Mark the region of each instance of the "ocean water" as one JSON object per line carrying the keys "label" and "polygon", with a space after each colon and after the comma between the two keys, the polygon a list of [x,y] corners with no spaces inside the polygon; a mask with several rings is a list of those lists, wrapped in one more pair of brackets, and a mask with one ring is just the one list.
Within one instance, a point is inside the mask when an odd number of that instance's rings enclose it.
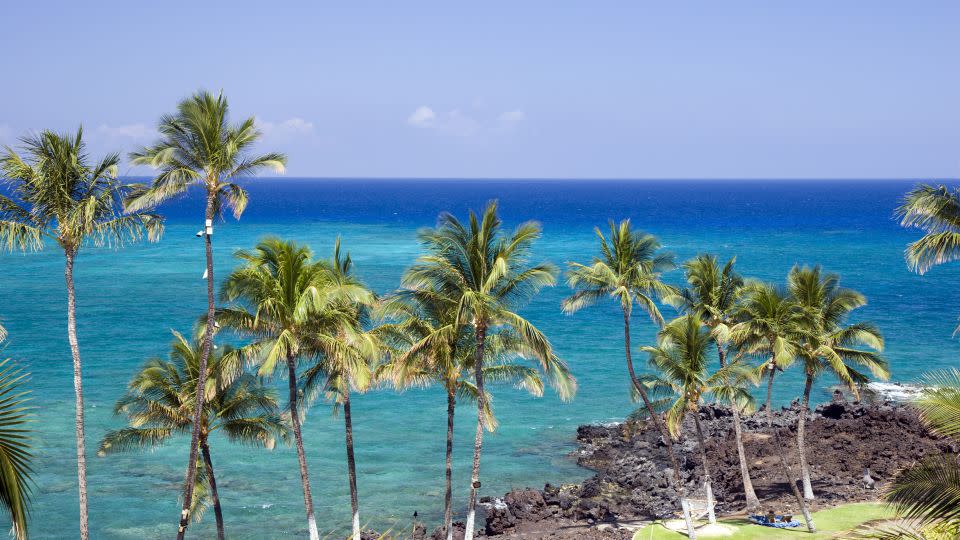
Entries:
{"label": "ocean water", "polygon": [[[819,264],[842,275],[842,283],[865,293],[870,301],[857,317],[874,321],[884,332],[894,380],[911,381],[927,370],[956,366],[960,343],[950,337],[960,311],[960,265],[944,265],[921,277],[907,271],[902,249],[920,233],[901,229],[891,217],[898,199],[913,184],[901,181],[739,182],[733,181],[458,181],[265,179],[250,182],[251,205],[240,222],[230,219],[216,227],[215,252],[219,278],[233,266],[232,251],[250,246],[267,234],[308,242],[319,256],[327,256],[338,234],[355,259],[357,272],[378,292],[389,292],[419,252],[416,229],[432,225],[442,209],[461,215],[496,198],[508,226],[531,218],[542,222],[544,233],[536,248],[539,257],[563,266],[570,260],[588,261],[597,249],[592,227],[630,216],[636,227],[653,233],[682,260],[702,251],[736,257],[739,270],[748,276],[781,281],[793,264]],[[179,508],[177,497],[187,452],[187,439],[177,439],[155,451],[96,458],[96,444],[107,430],[122,425],[110,412],[130,376],[148,357],[166,355],[171,329],[186,331],[205,306],[202,244],[193,234],[200,226],[201,204],[195,193],[165,206],[169,224],[163,241],[116,250],[86,248],[77,261],[78,329],[85,370],[91,529],[97,539],[153,538],[172,535]],[[549,393],[539,400],[508,387],[494,389],[500,429],[487,437],[482,466],[483,495],[499,495],[511,488],[580,480],[588,475],[569,458],[578,424],[619,420],[632,410],[622,355],[621,318],[612,302],[567,317],[558,309],[567,287],[558,285],[538,297],[522,312],[546,332],[579,381],[579,394],[567,404]],[[67,340],[62,254],[52,248],[40,253],[0,255],[0,314],[10,333],[3,354],[16,359],[33,374],[29,383],[35,408],[36,481],[31,528],[33,538],[75,537],[77,519],[72,374]],[[437,389],[412,390],[399,394],[387,388],[356,397],[354,415],[362,522],[380,529],[408,527],[414,510],[433,528],[442,513],[445,401]],[[283,446],[269,452],[216,439],[211,443],[229,538],[304,536],[305,522],[295,452]],[[329,404],[319,403],[309,412],[304,430],[318,522],[326,532],[350,526],[342,418],[332,416]],[[466,403],[457,413],[455,486],[456,510],[462,515],[467,494],[474,416]],[[802,392],[801,376],[794,370],[781,377],[775,397],[784,404]],[[633,324],[636,346],[652,341],[655,328],[638,314]],[[190,532],[195,539],[213,536],[212,514]],[[823,379],[814,399],[825,399],[835,381]],[[675,270],[667,279],[677,284],[683,276]]]}

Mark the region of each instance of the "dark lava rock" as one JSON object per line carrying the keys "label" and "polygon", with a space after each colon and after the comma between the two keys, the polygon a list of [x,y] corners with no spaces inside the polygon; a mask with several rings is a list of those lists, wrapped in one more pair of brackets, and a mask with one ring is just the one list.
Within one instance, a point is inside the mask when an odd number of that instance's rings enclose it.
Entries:
{"label": "dark lava rock", "polygon": [[[643,422],[628,422],[616,425],[580,426],[577,431],[577,463],[597,473],[579,485],[545,486],[543,490],[515,490],[498,499],[486,499],[486,535],[522,535],[529,538],[577,538],[607,534],[585,525],[625,519],[651,519],[675,516],[679,506],[671,482],[672,471],[666,445],[655,428]],[[913,408],[893,403],[864,404],[845,401],[842,394],[806,414],[806,447],[816,499],[811,505],[813,510],[844,502],[876,499],[877,490],[865,490],[859,480],[867,467],[880,488],[898,469],[928,455],[957,450],[948,442],[934,436],[923,426]],[[745,508],[731,410],[708,404],[699,410],[719,513],[734,512]],[[763,505],[799,514],[780,464],[765,412],[741,416],[744,444],[754,487]],[[682,425],[679,441],[675,442],[681,479],[693,498],[704,498],[702,465],[692,417]],[[782,440],[794,473],[800,474],[795,439],[802,408],[797,402],[774,412],[772,425]],[[569,527],[577,533],[562,533]],[[622,533],[614,531],[610,539]]]}

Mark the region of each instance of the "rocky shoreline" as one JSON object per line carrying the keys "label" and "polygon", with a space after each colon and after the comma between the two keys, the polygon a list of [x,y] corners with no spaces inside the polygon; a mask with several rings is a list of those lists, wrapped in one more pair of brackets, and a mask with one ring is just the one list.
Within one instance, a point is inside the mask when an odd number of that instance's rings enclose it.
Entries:
{"label": "rocky shoreline", "polygon": [[[586,425],[578,427],[576,461],[597,473],[579,484],[513,490],[501,497],[482,499],[485,512],[483,535],[507,538],[555,539],[631,538],[633,529],[650,520],[673,516],[677,507],[669,480],[672,473],[665,447],[656,430],[641,423],[630,422],[609,426]],[[809,413],[807,425],[807,447],[816,499],[809,506],[814,510],[846,502],[874,500],[883,484],[900,469],[930,454],[958,450],[949,443],[930,434],[910,407],[889,401],[878,403],[849,403],[838,392],[831,403],[821,405]],[[699,412],[705,432],[718,514],[743,512],[744,503],[730,410],[707,405]],[[755,489],[764,508],[775,508],[778,512],[800,513],[782,475],[771,438],[767,433],[765,413],[743,416],[744,441]],[[681,465],[681,476],[694,498],[702,497],[702,468],[691,419],[684,426],[677,448]],[[787,449],[795,477],[800,476],[794,439],[800,407],[795,403],[776,412],[774,422]],[[866,468],[877,482],[877,490],[866,489],[860,481]],[[463,538],[461,525],[454,538]],[[439,530],[431,538],[443,538]]]}

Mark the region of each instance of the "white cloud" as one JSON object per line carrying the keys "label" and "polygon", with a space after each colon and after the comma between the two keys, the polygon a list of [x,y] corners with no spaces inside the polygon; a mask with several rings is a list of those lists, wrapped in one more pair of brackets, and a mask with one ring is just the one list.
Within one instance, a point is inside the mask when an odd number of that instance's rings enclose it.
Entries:
{"label": "white cloud", "polygon": [[436,119],[436,115],[430,107],[424,106],[420,106],[408,117],[407,122],[409,125],[422,128],[431,127]]}
{"label": "white cloud", "polygon": [[[447,112],[438,114],[430,106],[422,105],[412,112],[407,119],[407,124],[417,128],[430,129],[439,133],[461,137],[467,137],[486,132],[505,131],[514,127],[524,120],[525,116],[522,110],[515,110],[502,113],[494,118],[487,117],[478,119],[457,108]],[[474,115],[478,111],[473,111]]]}
{"label": "white cloud", "polygon": [[522,110],[518,110],[508,111],[500,114],[497,120],[497,125],[502,129],[512,129],[522,122],[525,118],[525,114]]}
{"label": "white cloud", "polygon": [[265,137],[276,137],[297,136],[312,135],[314,131],[314,124],[300,117],[293,117],[280,122],[273,122],[256,118],[255,121],[256,125],[263,133]]}
{"label": "white cloud", "polygon": [[103,136],[111,138],[118,138],[138,140],[149,139],[155,135],[155,131],[142,123],[129,124],[114,126],[102,124],[96,129],[96,133]]}

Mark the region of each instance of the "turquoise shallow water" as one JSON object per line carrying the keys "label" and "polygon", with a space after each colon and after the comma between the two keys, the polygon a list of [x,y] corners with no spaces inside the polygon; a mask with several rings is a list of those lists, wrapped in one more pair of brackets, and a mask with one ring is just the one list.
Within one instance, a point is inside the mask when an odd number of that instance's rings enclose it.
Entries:
{"label": "turquoise shallow water", "polygon": [[[394,288],[404,268],[417,256],[416,229],[432,224],[440,209],[462,212],[497,197],[509,225],[528,218],[543,221],[544,236],[536,251],[557,264],[591,257],[596,246],[591,228],[611,218],[632,217],[638,227],[654,232],[682,259],[704,250],[737,258],[742,273],[780,280],[794,263],[821,263],[871,300],[860,315],[877,323],[886,333],[894,380],[912,380],[925,370],[957,365],[958,342],[950,337],[959,312],[958,267],[941,267],[922,277],[906,271],[901,250],[917,233],[900,229],[890,218],[898,197],[911,185],[905,182],[775,182],[325,181],[290,179],[257,181],[251,185],[252,205],[243,219],[218,225],[215,240],[219,278],[233,265],[232,252],[270,233],[308,242],[325,257],[339,233],[355,258],[358,272],[380,293]],[[77,263],[79,338],[85,365],[88,447],[94,450],[103,432],[120,424],[109,411],[133,372],[147,357],[166,354],[170,328],[185,330],[205,306],[201,243],[195,237],[200,204],[191,196],[164,209],[171,218],[163,241],[121,250],[87,249]],[[569,459],[577,424],[618,420],[631,410],[623,365],[619,314],[614,306],[602,305],[571,317],[559,313],[559,300],[569,291],[560,286],[544,293],[523,312],[550,336],[578,379],[581,388],[574,402],[562,403],[551,394],[537,400],[510,388],[497,388],[494,400],[501,428],[487,439],[483,460],[483,494],[498,495],[512,488],[578,480],[588,475]],[[71,369],[66,337],[62,255],[53,249],[39,254],[0,256],[0,313],[10,333],[4,354],[22,362],[33,374],[30,383],[36,408],[37,486],[33,509],[33,538],[73,537],[77,522]],[[438,390],[424,389],[398,394],[388,389],[357,397],[354,414],[362,521],[379,528],[408,526],[414,510],[434,526],[442,510],[444,399]],[[152,538],[172,534],[187,447],[183,439],[155,451],[98,458],[90,451],[91,525],[95,538]],[[305,528],[295,453],[290,447],[267,451],[216,440],[212,449],[230,538],[269,538],[302,533]],[[317,404],[306,419],[305,436],[318,520],[324,530],[350,525],[341,418],[332,418],[328,404]],[[466,404],[457,416],[455,481],[457,509],[465,507],[473,420]],[[777,400],[787,402],[802,390],[798,373],[787,373],[777,388]],[[638,316],[634,325],[637,346],[651,341],[654,328]],[[191,530],[197,539],[212,535],[211,514]],[[824,379],[816,397],[825,398],[833,381]]]}

